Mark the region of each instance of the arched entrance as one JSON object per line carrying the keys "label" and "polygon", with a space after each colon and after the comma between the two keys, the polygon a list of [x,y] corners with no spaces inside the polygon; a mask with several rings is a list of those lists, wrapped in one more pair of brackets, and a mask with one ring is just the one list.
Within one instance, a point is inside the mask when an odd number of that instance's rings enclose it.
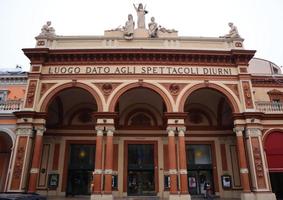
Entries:
{"label": "arched entrance", "polygon": [[5,190],[5,186],[7,177],[9,164],[11,155],[11,149],[13,145],[12,139],[11,138],[7,133],[3,132],[0,131],[0,192],[2,192]]}
{"label": "arched entrance", "polygon": [[[218,195],[221,191],[221,183],[219,183],[219,172],[232,176],[236,183],[240,184],[240,179],[235,146],[235,141],[233,130],[233,125],[232,110],[230,102],[224,94],[215,89],[206,87],[197,89],[190,93],[185,101],[183,110],[188,113],[185,122],[188,133],[186,144],[187,165],[188,173],[188,190],[191,195],[201,195],[205,193],[205,185],[208,181],[212,188],[212,193],[217,193]],[[220,163],[220,158],[222,162]]]}
{"label": "arched entrance", "polygon": [[[92,114],[98,110],[98,105],[93,96],[90,92],[82,88],[76,87],[70,87],[58,92],[51,98],[51,102],[48,103],[47,110],[46,131],[44,135],[44,142],[42,150],[42,156],[41,169],[47,169],[40,173],[38,183],[38,187],[45,187],[47,179],[43,176],[51,172],[58,173],[63,170],[63,174],[59,174],[59,179],[62,183],[59,190],[66,193],[66,195],[91,195],[91,186],[92,174],[94,170],[95,158],[95,123],[93,119]],[[47,164],[49,161],[53,162],[52,165]],[[60,161],[62,164],[59,165]]]}
{"label": "arched entrance", "polygon": [[159,191],[159,180],[160,174],[158,166],[158,161],[160,156],[158,152],[158,140],[156,137],[160,135],[164,129],[163,113],[167,111],[164,101],[160,95],[151,89],[139,87],[140,88],[134,88],[123,93],[119,98],[115,106],[115,111],[118,112],[119,118],[116,125],[117,129],[116,136],[120,136],[123,141],[124,168],[123,173],[123,192],[127,193],[128,196],[155,196]]}
{"label": "arched entrance", "polygon": [[282,147],[283,139],[283,130],[275,130],[270,133],[266,136],[264,145],[266,153],[267,160],[270,177],[271,182],[272,190],[276,195],[277,198],[283,198],[283,192],[282,188],[283,182],[283,145]]}

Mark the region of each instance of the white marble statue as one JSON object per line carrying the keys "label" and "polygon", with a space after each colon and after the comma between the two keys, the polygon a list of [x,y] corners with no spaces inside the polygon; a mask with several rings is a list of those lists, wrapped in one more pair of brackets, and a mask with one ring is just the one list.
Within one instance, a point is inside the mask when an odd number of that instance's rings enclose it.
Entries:
{"label": "white marble statue", "polygon": [[224,36],[224,37],[229,38],[240,38],[240,37],[237,27],[231,22],[229,23],[228,24],[230,28],[230,29],[229,33]]}
{"label": "white marble statue", "polygon": [[145,10],[145,6],[144,8],[142,3],[139,3],[138,7],[137,8],[135,4],[133,4],[135,9],[137,13],[137,27],[143,29],[145,29],[145,14],[149,13]]}
{"label": "white marble statue", "polygon": [[168,29],[164,27],[160,26],[159,25],[158,30],[164,33],[174,33],[179,32],[177,30],[173,29]]}
{"label": "white marble statue", "polygon": [[134,31],[134,27],[135,23],[133,19],[133,17],[130,13],[128,16],[128,20],[126,22],[124,28],[123,26],[124,34],[124,38],[127,39],[133,39]]}
{"label": "white marble statue", "polygon": [[149,36],[152,38],[156,38],[158,36],[157,33],[158,29],[158,25],[155,21],[155,18],[153,17],[151,17],[151,21],[148,25],[149,31],[148,29],[149,33]]}
{"label": "white marble statue", "polygon": [[55,30],[52,26],[51,28],[51,21],[47,21],[46,24],[45,24],[42,26],[40,35],[43,36],[54,36],[55,34]]}

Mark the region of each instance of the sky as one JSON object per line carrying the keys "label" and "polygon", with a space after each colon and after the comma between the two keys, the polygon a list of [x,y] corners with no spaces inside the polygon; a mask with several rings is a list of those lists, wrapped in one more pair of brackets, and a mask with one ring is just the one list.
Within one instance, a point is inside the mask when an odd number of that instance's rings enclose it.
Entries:
{"label": "sky", "polygon": [[179,36],[191,36],[216,37],[227,34],[229,31],[228,22],[232,22],[236,25],[241,36],[245,39],[244,44],[245,49],[257,50],[255,57],[265,59],[273,62],[279,66],[283,66],[283,0],[173,0],[142,0],[138,1],[126,0],[0,0],[0,68],[14,68],[18,65],[22,66],[24,70],[29,70],[29,61],[22,52],[21,48],[32,48],[36,45],[34,37],[40,33],[41,28],[46,22],[50,20],[58,35],[103,35],[105,30],[112,29],[125,24],[128,14],[133,14],[135,22],[137,17],[134,9],[133,4],[143,3],[148,11],[146,18],[146,24],[150,21],[150,17],[154,16],[158,24],[170,29],[178,30]]}

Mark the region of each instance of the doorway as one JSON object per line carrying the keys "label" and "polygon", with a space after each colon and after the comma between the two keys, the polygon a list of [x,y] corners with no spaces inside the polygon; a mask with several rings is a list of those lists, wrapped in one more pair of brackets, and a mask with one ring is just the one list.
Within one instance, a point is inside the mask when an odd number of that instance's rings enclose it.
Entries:
{"label": "doorway", "polygon": [[79,144],[71,144],[70,146],[70,150],[68,168],[68,178],[66,195],[69,196],[69,195],[73,196],[78,195],[90,195],[91,193],[92,173],[94,169],[95,157],[95,145]]}
{"label": "doorway", "polygon": [[213,170],[212,166],[211,145],[205,144],[189,144],[187,145],[186,146],[187,162],[188,174],[188,185],[189,193],[192,195],[198,195],[205,194],[205,192],[204,187],[205,183],[209,183],[211,185],[212,191],[213,193],[214,191]]}
{"label": "doorway", "polygon": [[283,181],[283,172],[269,172],[270,176],[271,184],[272,188],[272,192],[274,192],[276,196],[276,197],[278,200],[283,199],[283,193],[282,189]]}
{"label": "doorway", "polygon": [[156,196],[156,178],[155,180],[156,174],[155,170],[156,168],[156,160],[155,158],[156,152],[154,144],[127,144],[128,149],[127,151],[128,155],[127,160],[128,160],[127,167],[127,190],[128,196]]}

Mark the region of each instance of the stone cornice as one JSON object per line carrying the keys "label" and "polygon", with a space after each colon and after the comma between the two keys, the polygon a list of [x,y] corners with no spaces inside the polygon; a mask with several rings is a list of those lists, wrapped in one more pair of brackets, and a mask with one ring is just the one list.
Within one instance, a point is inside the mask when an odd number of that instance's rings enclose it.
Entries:
{"label": "stone cornice", "polygon": [[229,51],[209,50],[196,50],[174,49],[59,49],[37,48],[30,48],[28,49],[23,49],[24,53],[30,60],[32,64],[54,65],[67,64],[118,64],[171,64],[204,65],[217,66],[217,65],[234,67],[238,65],[247,65],[256,52],[252,50],[237,50],[233,49]]}
{"label": "stone cornice", "polygon": [[29,118],[42,119],[46,119],[47,117],[47,113],[42,112],[28,111],[18,111],[14,112],[14,113],[17,118]]}
{"label": "stone cornice", "polygon": [[283,76],[274,76],[270,75],[268,76],[252,76],[251,80],[252,82],[252,86],[257,87],[283,87]]}

